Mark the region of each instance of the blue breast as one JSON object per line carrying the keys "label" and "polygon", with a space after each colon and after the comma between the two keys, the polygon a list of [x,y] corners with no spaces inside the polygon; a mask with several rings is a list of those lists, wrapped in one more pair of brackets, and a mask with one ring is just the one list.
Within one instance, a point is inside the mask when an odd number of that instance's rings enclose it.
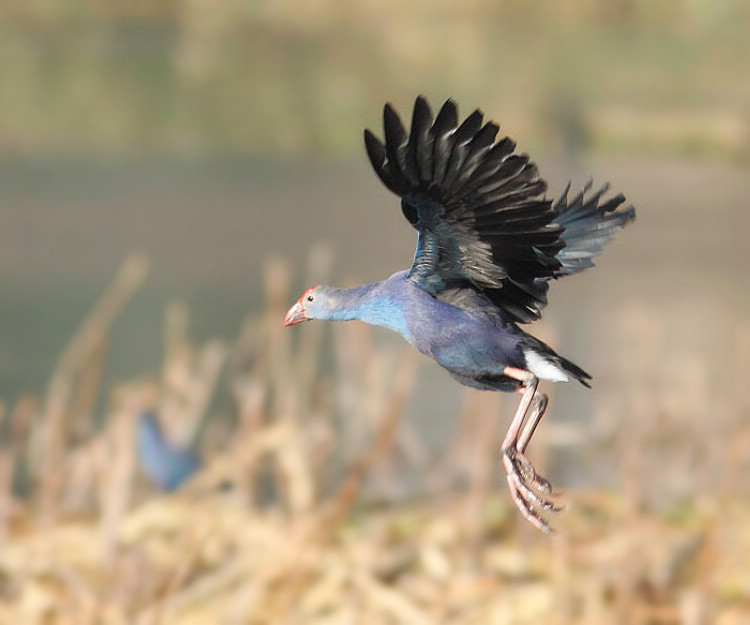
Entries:
{"label": "blue breast", "polygon": [[420,351],[456,375],[478,377],[499,374],[505,366],[524,367],[524,361],[520,346],[520,332],[514,325],[500,323],[498,319],[475,311],[467,311],[437,299],[402,276],[396,280],[395,276],[384,283],[386,288],[380,297],[374,297],[372,311],[376,321],[362,317],[368,322],[386,326],[397,331]]}

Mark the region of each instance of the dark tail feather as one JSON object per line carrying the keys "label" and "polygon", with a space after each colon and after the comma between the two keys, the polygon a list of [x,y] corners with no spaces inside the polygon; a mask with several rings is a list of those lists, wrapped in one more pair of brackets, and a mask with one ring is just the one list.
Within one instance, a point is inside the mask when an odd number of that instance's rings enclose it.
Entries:
{"label": "dark tail feather", "polygon": [[591,388],[590,380],[593,379],[591,375],[581,368],[567,359],[559,355],[555,355],[558,364],[569,374],[587,388]]}
{"label": "dark tail feather", "polygon": [[566,245],[556,256],[563,266],[556,272],[556,277],[576,273],[594,265],[592,258],[603,251],[603,246],[612,239],[614,233],[635,219],[635,209],[631,206],[618,210],[619,206],[625,202],[625,197],[620,193],[599,203],[609,188],[608,183],[588,197],[584,197],[593,184],[589,181],[580,193],[568,202],[569,184],[553,207],[559,215],[554,221],[565,228],[561,236]]}

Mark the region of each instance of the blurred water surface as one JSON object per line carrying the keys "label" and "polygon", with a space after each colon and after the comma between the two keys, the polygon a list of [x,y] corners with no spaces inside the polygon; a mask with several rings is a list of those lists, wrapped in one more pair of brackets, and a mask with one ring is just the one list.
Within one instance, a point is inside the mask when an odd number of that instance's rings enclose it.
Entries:
{"label": "blurred water surface", "polygon": [[[265,303],[261,287],[269,259],[284,258],[295,268],[294,289],[307,286],[309,252],[322,243],[334,254],[331,282],[347,284],[381,279],[411,263],[415,239],[393,198],[369,170],[360,135],[364,126],[379,130],[382,103],[392,101],[407,121],[414,96],[423,92],[436,108],[445,97],[455,97],[464,116],[478,106],[536,159],[555,196],[570,179],[574,193],[592,176],[596,185],[608,180],[638,208],[638,220],[611,244],[596,269],[553,285],[550,308],[533,330],[594,375],[594,390],[554,385],[555,419],[587,422],[605,412],[612,423],[649,411],[629,403],[643,389],[675,404],[667,411],[706,415],[713,375],[735,416],[747,402],[730,370],[744,376],[744,338],[750,307],[746,278],[750,147],[750,95],[746,82],[748,6],[740,0],[676,2],[624,0],[605,4],[584,0],[549,5],[478,0],[460,5],[447,1],[409,3],[294,3],[165,3],[155,0],[136,4],[0,3],[0,106],[0,398],[11,406],[23,392],[42,393],[65,346],[124,259],[138,250],[149,258],[151,271],[108,335],[99,413],[111,390],[129,379],[158,376],[164,352],[164,312],[172,301],[186,302],[194,339],[234,341],[248,316],[258,315]],[[432,364],[420,368],[420,386],[407,410],[425,437],[449,438],[462,391]],[[376,330],[375,340],[400,345],[398,338]],[[295,339],[311,332],[305,325],[288,331]],[[658,414],[657,403],[640,399]],[[700,401],[686,401],[697,388]]]}
{"label": "blurred water surface", "polygon": [[[1,313],[0,340],[1,395],[9,397],[44,384],[55,358],[122,260],[133,251],[146,252],[154,268],[148,281],[117,322],[107,372],[114,380],[151,370],[159,360],[163,312],[169,301],[184,300],[191,309],[196,337],[233,339],[247,313],[259,311],[264,259],[285,256],[299,272],[294,279],[299,288],[305,287],[305,266],[311,247],[326,242],[335,254],[333,282],[374,281],[411,264],[415,234],[402,217],[396,199],[380,186],[363,156],[355,160],[265,160],[237,157],[203,159],[137,158],[6,159],[0,168],[3,244],[0,248]],[[581,187],[591,171],[596,184],[609,180],[638,208],[638,221],[616,239],[592,271],[554,284],[545,321],[554,329],[559,349],[600,377],[607,364],[606,345],[592,339],[593,320],[606,320],[626,305],[640,305],[658,315],[687,314],[702,310],[748,316],[750,301],[745,272],[750,258],[744,235],[750,225],[746,204],[750,186],[743,166],[708,161],[611,158],[585,162],[543,156],[537,159],[554,195],[572,177],[574,190]],[[710,314],[683,340],[693,344],[715,331]]]}
{"label": "blurred water surface", "polygon": [[[563,0],[553,3],[506,0],[253,1],[0,0],[0,588],[1,622],[332,622],[495,622],[738,623],[747,616],[750,401],[749,177],[750,149],[750,4],[745,0]],[[281,326],[282,314],[302,289],[320,278],[343,285],[380,279],[411,264],[415,238],[397,203],[368,168],[361,128],[380,129],[383,102],[392,101],[407,122],[416,94],[425,94],[435,108],[452,96],[464,117],[478,106],[537,161],[554,197],[572,179],[572,190],[609,181],[637,207],[638,219],[610,244],[594,269],[552,285],[549,310],[530,330],[593,374],[593,387],[542,384],[553,401],[530,449],[535,464],[571,497],[571,513],[560,517],[561,541],[533,534],[508,499],[497,452],[517,397],[465,390],[390,332],[357,324]],[[176,494],[161,497],[136,469],[136,422],[152,409],[171,444],[195,440],[205,468]]]}

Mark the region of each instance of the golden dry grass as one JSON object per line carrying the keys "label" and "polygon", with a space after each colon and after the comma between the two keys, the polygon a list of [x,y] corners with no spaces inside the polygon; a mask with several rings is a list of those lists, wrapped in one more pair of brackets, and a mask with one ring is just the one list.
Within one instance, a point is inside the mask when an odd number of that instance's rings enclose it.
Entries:
{"label": "golden dry grass", "polygon": [[[743,475],[747,467],[746,395],[739,394],[720,430],[728,436],[700,472],[715,471],[717,481],[703,493],[653,506],[645,494],[648,479],[657,480],[670,449],[659,439],[694,422],[670,420],[670,409],[681,414],[702,397],[676,395],[655,405],[663,380],[637,381],[639,350],[623,354],[629,391],[615,404],[644,416],[663,415],[627,432],[612,454],[622,455],[619,484],[612,491],[567,492],[570,509],[557,523],[559,533],[550,540],[527,525],[492,479],[498,472],[495,394],[467,393],[453,444],[434,459],[401,415],[414,386],[418,362],[412,351],[397,351],[372,342],[368,328],[348,324],[334,334],[336,345],[331,367],[322,366],[322,325],[309,327],[294,340],[279,322],[289,299],[290,270],[280,261],[266,266],[266,308],[230,346],[216,341],[197,346],[188,339],[186,312],[178,306],[167,312],[164,362],[158,379],[133,380],[114,389],[102,428],[92,419],[109,329],[118,312],[148,273],[145,259],[131,258],[63,353],[46,393],[22,398],[5,412],[6,443],[0,451],[0,623],[57,624],[255,623],[665,624],[742,624],[750,620],[750,512]],[[154,405],[173,439],[185,441],[200,431],[206,466],[175,495],[156,494],[138,475],[132,434],[140,410]],[[657,344],[660,330],[646,314],[628,310],[621,335]],[[218,392],[230,395],[231,415],[208,421],[211,397]],[[738,375],[747,370],[748,332],[737,336]],[[400,472],[407,465],[423,477],[405,497]],[[324,275],[331,260],[318,251],[309,262],[314,279]],[[706,372],[688,366],[685,374],[701,380]]]}

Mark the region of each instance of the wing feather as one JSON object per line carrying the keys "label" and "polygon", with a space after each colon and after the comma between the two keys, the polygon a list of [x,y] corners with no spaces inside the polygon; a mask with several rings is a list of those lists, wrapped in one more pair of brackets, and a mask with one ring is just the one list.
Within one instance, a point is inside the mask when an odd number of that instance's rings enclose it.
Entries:
{"label": "wing feather", "polygon": [[426,100],[422,97],[418,97],[415,103],[410,134],[407,149],[407,161],[416,174],[420,184],[431,180],[433,169],[433,146],[432,123],[432,113]]}
{"label": "wing feather", "polygon": [[384,108],[383,119],[385,138],[385,149],[391,173],[398,184],[406,188],[412,188],[417,182],[407,167],[405,145],[407,136],[406,132],[398,115],[392,107],[387,104]]}
{"label": "wing feather", "polygon": [[451,189],[460,186],[461,176],[464,170],[464,165],[469,153],[469,147],[473,139],[475,138],[482,128],[483,116],[479,111],[474,111],[458,128],[453,137],[453,146],[446,170],[446,173],[442,183],[445,189]]}
{"label": "wing feather", "polygon": [[458,112],[455,103],[451,100],[447,100],[441,108],[437,116],[433,125],[432,132],[434,138],[433,153],[433,173],[431,183],[431,187],[438,188],[442,185],[453,146],[452,139],[455,132],[458,126]]}
{"label": "wing feather", "polygon": [[390,169],[390,165],[387,159],[385,147],[375,136],[372,132],[366,129],[364,132],[364,138],[368,156],[378,176],[385,186],[395,194],[400,195],[406,192],[406,186],[397,182],[391,173]]}

